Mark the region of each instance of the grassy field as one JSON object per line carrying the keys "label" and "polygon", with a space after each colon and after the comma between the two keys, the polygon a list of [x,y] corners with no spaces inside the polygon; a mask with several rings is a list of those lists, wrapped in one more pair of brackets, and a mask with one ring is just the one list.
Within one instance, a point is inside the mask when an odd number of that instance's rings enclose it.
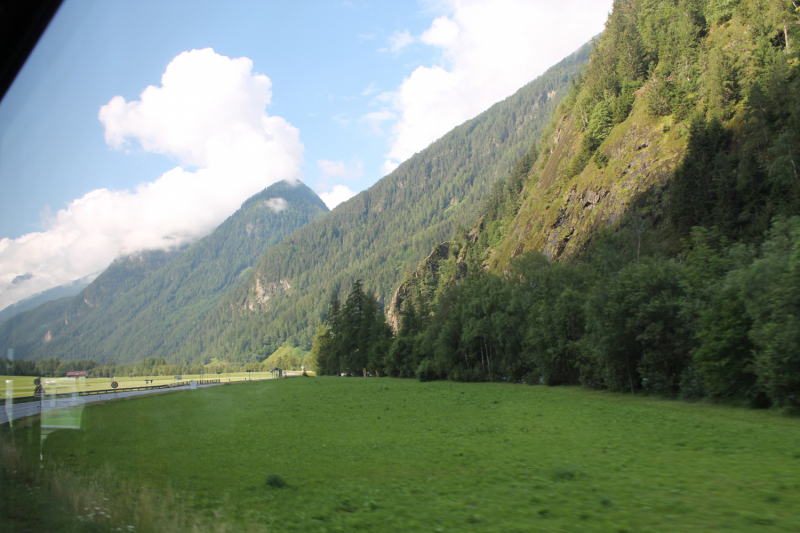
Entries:
{"label": "grassy field", "polygon": [[[104,390],[111,389],[111,381],[117,381],[121,389],[132,387],[142,387],[149,385],[171,384],[175,382],[174,376],[136,376],[134,377],[99,378],[83,378],[74,380],[75,390],[82,391]],[[234,373],[195,375],[182,375],[182,381],[207,379],[219,379],[226,382],[269,379],[273,376],[268,372],[253,372],[249,375],[245,372]],[[29,376],[0,376],[3,389],[0,396],[4,398],[8,380],[12,381],[13,398],[33,396],[35,388],[34,381],[35,377]],[[51,388],[45,382],[46,392],[51,393]],[[72,391],[70,385],[60,392]],[[62,378],[44,378],[45,380],[52,379],[58,380]]]}
{"label": "grassy field", "polygon": [[[773,413],[571,389],[498,384],[421,383],[409,380],[340,378],[297,378],[227,386],[86,406],[81,431],[56,431],[44,442],[45,463],[63,465],[88,477],[106,468],[116,477],[161,495],[193,516],[252,530],[287,531],[592,531],[615,532],[799,531],[800,521],[800,420]],[[15,441],[35,443],[36,425],[15,430]]]}

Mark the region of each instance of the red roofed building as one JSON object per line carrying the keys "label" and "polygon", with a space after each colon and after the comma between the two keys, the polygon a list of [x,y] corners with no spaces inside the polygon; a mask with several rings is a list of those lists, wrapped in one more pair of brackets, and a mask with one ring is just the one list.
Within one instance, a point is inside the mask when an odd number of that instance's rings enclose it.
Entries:
{"label": "red roofed building", "polygon": [[73,372],[67,372],[66,376],[69,377],[87,377],[87,371],[77,371]]}

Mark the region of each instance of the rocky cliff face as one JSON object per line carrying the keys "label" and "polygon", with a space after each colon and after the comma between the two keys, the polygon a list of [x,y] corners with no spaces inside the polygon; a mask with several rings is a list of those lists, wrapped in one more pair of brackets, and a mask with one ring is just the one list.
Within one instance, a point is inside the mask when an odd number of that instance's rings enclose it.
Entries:
{"label": "rocky cliff face", "polygon": [[[478,248],[474,257],[483,257],[481,264],[483,269],[499,273],[506,272],[513,258],[530,251],[541,252],[553,261],[573,258],[588,246],[602,228],[623,224],[635,224],[650,227],[666,225],[668,205],[666,191],[686,149],[688,130],[685,124],[673,125],[671,117],[649,117],[640,93],[629,117],[614,128],[598,150],[607,157],[607,163],[600,165],[593,159],[579,174],[569,175],[568,164],[580,148],[584,133],[577,130],[574,117],[567,114],[558,117],[552,137],[546,141],[544,154],[531,169],[519,199],[519,210],[498,242],[486,246],[480,236],[490,230],[484,216],[463,236],[463,247],[457,248],[450,242],[441,243],[398,287],[387,309],[387,320],[396,332],[399,328],[399,318],[405,302],[412,299],[418,308],[426,287],[444,287],[466,275],[465,259],[469,248]],[[453,263],[464,264],[456,278],[453,274]],[[440,272],[447,272],[445,280]]]}
{"label": "rocky cliff face", "polygon": [[[433,283],[438,286],[440,279],[440,273],[441,267],[445,261],[451,258],[451,251],[458,252],[449,242],[445,242],[436,246],[424,261],[415,270],[410,272],[398,287],[390,301],[386,311],[387,321],[396,334],[399,330],[402,310],[405,302],[417,298],[426,283]],[[458,268],[452,272],[446,281],[451,282],[458,280],[466,273],[466,268]],[[455,259],[457,265],[463,265],[463,257],[458,255]]]}
{"label": "rocky cliff face", "polygon": [[521,207],[501,245],[491,251],[489,262],[492,269],[504,270],[511,259],[527,251],[540,251],[553,260],[574,255],[585,248],[601,228],[619,223],[633,206],[637,206],[637,216],[646,224],[666,224],[664,193],[685,151],[688,129],[682,124],[673,127],[670,117],[653,118],[648,116],[638,101],[631,115],[614,129],[598,150],[608,157],[608,163],[601,167],[593,160],[576,176],[569,176],[565,169],[581,142],[583,134],[576,131],[574,119],[563,117],[553,140],[550,155],[534,168],[524,190]]}
{"label": "rocky cliff face", "polygon": [[530,251],[541,252],[553,261],[576,258],[604,228],[624,227],[639,233],[667,226],[668,214],[673,237],[698,225],[713,226],[724,222],[729,235],[762,234],[771,218],[788,204],[777,181],[771,182],[766,177],[784,175],[788,181],[796,180],[796,168],[781,172],[782,158],[793,159],[792,148],[768,148],[779,135],[767,136],[771,127],[795,147],[797,135],[787,129],[795,115],[788,105],[799,62],[789,43],[800,39],[796,24],[796,10],[786,3],[743,0],[735,2],[679,2],[634,0],[615,2],[604,32],[596,41],[588,67],[573,79],[570,93],[560,105],[543,137],[538,159],[522,182],[512,175],[494,186],[492,196],[472,230],[480,235],[468,257],[479,259],[469,267],[506,273],[513,258]]}
{"label": "rocky cliff face", "polygon": [[263,281],[260,277],[256,277],[255,281],[255,285],[250,295],[246,300],[245,307],[251,311],[269,311],[270,307],[270,300],[288,291],[291,287],[289,280],[282,279],[276,282]]}

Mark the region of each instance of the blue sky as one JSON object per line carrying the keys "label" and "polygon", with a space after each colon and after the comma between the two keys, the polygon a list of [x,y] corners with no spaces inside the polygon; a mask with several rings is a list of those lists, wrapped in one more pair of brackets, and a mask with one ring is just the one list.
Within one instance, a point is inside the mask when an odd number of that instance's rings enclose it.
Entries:
{"label": "blue sky", "polygon": [[[602,30],[611,1],[595,3],[541,0],[467,0],[408,2],[376,2],[325,0],[308,2],[66,0],[0,106],[0,308],[20,298],[104,268],[118,254],[190,241],[210,232],[247,197],[278,179],[302,179],[332,205],[369,186],[447,131],[509,95]],[[243,122],[253,127],[223,148],[213,133]],[[171,116],[168,111],[197,95],[197,104]],[[161,84],[168,65],[174,65],[171,90]],[[169,123],[170,119],[192,125],[197,136]],[[10,281],[28,272],[34,276],[20,286]],[[253,134],[260,139],[249,153],[244,147]],[[150,85],[156,89],[150,100],[140,95]],[[116,98],[116,107],[109,106],[102,122],[99,111]],[[210,82],[201,76],[215,71]]]}

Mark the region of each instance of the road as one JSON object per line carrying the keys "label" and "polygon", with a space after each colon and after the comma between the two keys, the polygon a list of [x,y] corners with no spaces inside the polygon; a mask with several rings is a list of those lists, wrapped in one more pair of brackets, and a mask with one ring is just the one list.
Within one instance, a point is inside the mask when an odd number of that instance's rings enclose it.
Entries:
{"label": "road", "polygon": [[[28,416],[39,414],[42,409],[46,411],[58,408],[64,408],[76,405],[80,403],[89,403],[101,401],[105,401],[134,396],[158,393],[162,393],[186,390],[190,390],[190,385],[178,387],[167,389],[157,389],[99,394],[74,398],[61,398],[56,401],[51,399],[46,399],[40,402],[30,402],[14,404],[10,406],[0,406],[0,424],[8,423],[10,417],[13,420]],[[224,384],[223,383],[197,385],[201,388]]]}

